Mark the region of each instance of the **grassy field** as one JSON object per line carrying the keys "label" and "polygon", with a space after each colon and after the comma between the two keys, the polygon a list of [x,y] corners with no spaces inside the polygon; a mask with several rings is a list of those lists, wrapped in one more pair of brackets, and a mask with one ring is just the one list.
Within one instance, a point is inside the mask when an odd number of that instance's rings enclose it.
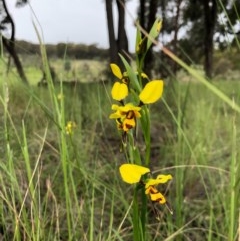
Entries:
{"label": "grassy field", "polygon": [[[54,72],[56,81],[77,81],[82,83],[89,82],[99,82],[107,79],[105,73],[107,64],[106,61],[92,60],[72,60],[54,59],[49,60],[49,65]],[[43,76],[43,68],[41,56],[35,55],[31,56],[27,55],[21,57],[24,69],[28,80],[31,85],[37,85],[41,80]],[[11,70],[8,75],[8,81],[18,82],[18,76],[16,70],[12,62]],[[6,75],[6,68],[8,59],[3,58],[0,62],[0,72],[1,76]]]}
{"label": "grassy field", "polygon": [[[28,67],[27,73],[32,85],[28,87],[22,85],[13,71],[8,75],[1,69],[1,79],[0,112],[1,116],[0,135],[0,232],[1,240],[63,240],[112,241],[117,240],[132,241],[132,219],[131,215],[132,187],[122,182],[118,169],[121,164],[125,162],[124,153],[120,151],[121,139],[113,121],[109,119],[112,101],[110,97],[111,85],[100,82],[86,83],[77,83],[73,86],[52,85],[37,87],[36,84],[41,75],[39,68]],[[170,96],[171,88],[166,79],[164,98],[151,106],[151,169],[154,173],[169,173],[174,177],[168,186],[166,195],[173,210],[173,216],[165,206],[157,205],[161,218],[157,221],[149,201],[148,211],[147,240],[182,240],[237,241],[239,237],[239,175],[240,116],[226,102],[197,81],[174,81],[175,94]],[[240,104],[240,82],[218,80],[212,83],[236,103]],[[81,73],[88,73],[87,80],[95,79],[101,71],[99,62],[96,68],[93,62],[87,62]],[[57,74],[64,79],[67,73],[58,66],[63,66],[63,61],[53,63]],[[77,123],[72,135],[67,135],[65,129],[68,121]],[[143,142],[140,132],[136,141],[140,149]],[[71,63],[79,69],[79,63]],[[72,80],[72,75],[67,77]]]}

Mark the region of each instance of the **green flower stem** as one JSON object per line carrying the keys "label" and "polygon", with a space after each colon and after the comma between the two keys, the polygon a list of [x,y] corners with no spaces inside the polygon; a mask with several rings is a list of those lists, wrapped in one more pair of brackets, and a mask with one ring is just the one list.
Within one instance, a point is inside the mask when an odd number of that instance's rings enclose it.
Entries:
{"label": "green flower stem", "polygon": [[141,58],[139,59],[141,60],[137,59],[137,68],[139,80],[139,82],[142,89],[143,86],[141,73],[144,71],[142,71],[143,69],[144,59],[145,55]]}
{"label": "green flower stem", "polygon": [[[141,194],[141,202],[138,202],[137,197],[137,192],[138,194],[137,187],[136,186],[134,194],[133,213],[133,221],[134,237],[134,241],[145,241],[146,239],[146,226],[147,204],[147,197],[145,193],[145,189],[143,188],[142,187]],[[144,137],[145,145],[145,158],[143,162],[140,157],[139,151],[134,145],[133,150],[133,155],[134,157],[133,162],[134,164],[143,165],[147,167],[149,167],[150,161],[150,124],[149,111],[147,106],[142,106],[141,116],[141,125]],[[137,58],[137,63],[138,79],[141,90],[143,85],[142,81],[142,77],[141,75],[143,67],[144,59],[145,55],[140,58]],[[141,204],[140,210],[142,211],[139,211],[139,205]],[[131,135],[132,139],[134,142],[134,138]],[[141,92],[139,91],[138,95]]]}
{"label": "green flower stem", "polygon": [[139,226],[140,228],[139,221],[139,212],[138,207],[137,190],[137,186],[134,190],[133,205],[133,237],[134,241],[138,241],[142,240],[140,239],[141,235],[140,237]]}
{"label": "green flower stem", "polygon": [[142,112],[141,123],[144,137],[145,145],[145,159],[144,166],[149,167],[150,161],[150,151],[151,153],[150,146],[151,142],[150,133],[150,117],[149,110],[148,106],[143,106],[142,108]]}
{"label": "green flower stem", "polygon": [[[129,133],[128,149],[129,153],[130,163],[132,163],[149,167],[150,161],[150,118],[148,106],[143,106],[142,109],[141,125],[142,127],[145,143],[145,158],[143,164],[140,156],[139,149],[135,146],[134,139],[133,135]],[[147,197],[145,193],[145,189],[143,187],[141,190],[141,201],[138,201],[137,196],[138,191],[136,186],[134,193],[133,212],[133,226],[134,240],[141,241],[145,241],[146,239],[146,225],[147,205]]]}
{"label": "green flower stem", "polygon": [[127,147],[129,158],[129,163],[140,165],[142,165],[141,157],[139,152],[138,148],[136,148],[135,144],[135,140],[133,134],[129,132],[128,135],[128,143]]}
{"label": "green flower stem", "polygon": [[[149,167],[150,161],[150,119],[149,111],[148,106],[143,106],[142,109],[142,116],[141,121],[142,127],[145,143],[145,156],[144,163],[143,163],[145,167]],[[147,205],[147,197],[145,193],[145,189],[142,189],[141,198],[141,204],[142,202],[141,211],[141,222],[143,231],[143,235],[144,239],[142,240],[146,240],[146,236],[145,232],[146,226]]]}
{"label": "green flower stem", "polygon": [[[60,105],[60,109],[58,117],[58,121],[62,127],[62,131],[60,133],[60,146],[61,160],[63,175],[64,188],[65,192],[66,206],[66,214],[67,218],[68,232],[69,238],[70,240],[72,236],[71,229],[72,231],[71,216],[70,210],[72,210],[69,186],[69,161],[68,163],[69,158],[67,148],[66,136],[65,127],[66,123],[65,122],[65,116],[64,99],[61,99]],[[61,81],[61,94],[63,94],[62,83]]]}
{"label": "green flower stem", "polygon": [[142,232],[143,240],[146,240],[146,231],[145,233],[146,227],[147,211],[147,197],[145,193],[145,189],[143,189],[142,188],[141,193],[142,191],[141,196],[142,205],[141,210],[141,220]]}
{"label": "green flower stem", "polygon": [[240,166],[237,157],[237,133],[236,118],[235,114],[233,118],[233,130],[232,151],[232,156],[230,170],[231,170],[230,181],[230,192],[229,203],[230,211],[229,209],[230,216],[229,221],[228,240],[235,240],[235,230],[237,229],[237,225],[236,223],[238,212],[237,208],[239,205],[239,192],[236,190],[239,190],[239,186],[240,174],[239,176]]}
{"label": "green flower stem", "polygon": [[139,93],[141,92],[141,88],[142,89],[135,72],[126,60],[121,54],[120,57],[123,63],[128,74],[130,81],[131,79],[131,84],[135,90]]}
{"label": "green flower stem", "polygon": [[[145,241],[145,234],[146,216],[147,202],[144,188],[141,189],[141,201],[138,200],[138,198],[139,186],[136,186],[134,190],[133,205],[133,233],[134,241]],[[128,137],[129,138],[127,148],[128,148],[129,158],[129,162],[135,164],[142,165],[141,157],[138,148],[136,148],[134,140],[133,134],[129,132]],[[140,210],[140,206],[141,204],[141,208]]]}
{"label": "green flower stem", "polygon": [[137,185],[134,190],[133,209],[133,227],[134,241],[144,241],[146,240],[145,233],[146,227],[145,229],[146,219],[146,196],[144,192],[144,189],[140,190],[142,191],[142,197],[144,193],[144,195],[145,203],[142,203],[142,208],[143,206],[145,207],[145,211],[143,214],[143,209],[141,209],[141,213],[139,210],[139,206],[138,195],[139,188]]}

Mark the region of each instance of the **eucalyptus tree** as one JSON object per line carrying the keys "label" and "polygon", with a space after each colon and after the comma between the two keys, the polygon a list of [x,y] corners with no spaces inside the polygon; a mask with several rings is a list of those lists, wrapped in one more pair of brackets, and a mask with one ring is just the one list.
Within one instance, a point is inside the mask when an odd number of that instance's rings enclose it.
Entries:
{"label": "eucalyptus tree", "polygon": [[[160,16],[163,20],[159,38],[161,42],[171,47],[172,51],[177,52],[177,46],[179,31],[182,26],[183,22],[182,18],[184,3],[183,5],[184,0],[139,0],[138,16],[140,24],[148,33],[150,29],[157,16]],[[160,66],[161,66],[158,70],[163,75],[168,75],[170,71],[176,72],[176,63],[166,58],[160,53]],[[152,49],[151,49],[145,59],[144,68],[147,73],[154,68],[156,58],[154,57],[154,53]],[[166,67],[166,66],[168,66],[168,71]]]}
{"label": "eucalyptus tree", "polygon": [[[119,53],[126,56],[124,57],[128,57],[129,53],[128,46],[128,40],[125,27],[125,8],[126,0],[105,0],[106,11],[107,21],[108,31],[109,43],[110,61],[111,63],[115,63],[121,66],[121,62],[118,53]],[[113,10],[113,4],[116,4],[117,11],[118,15],[117,22],[117,28],[115,28]]]}
{"label": "eucalyptus tree", "polygon": [[[0,0],[0,34],[2,41],[4,47],[9,54],[9,61],[8,68],[10,64],[10,59],[12,58],[13,60],[19,75],[23,82],[27,84],[28,82],[23,68],[20,60],[17,54],[15,47],[15,24],[8,9],[7,5],[6,0]],[[16,5],[18,7],[25,5],[27,2],[27,0],[17,0]]]}
{"label": "eucalyptus tree", "polygon": [[[198,64],[203,62],[203,64],[206,76],[210,78],[212,77],[213,62],[213,56],[215,47],[224,48],[228,43],[226,42],[235,37],[236,43],[240,46],[239,41],[240,27],[240,21],[239,17],[240,13],[240,0],[139,0],[138,16],[141,26],[148,31],[152,23],[152,19],[156,17],[156,15],[160,15],[163,20],[162,29],[160,33],[160,41],[166,45],[175,53],[189,63],[189,59]],[[177,69],[177,64],[161,56],[161,70],[162,72],[165,66],[175,73]],[[145,67],[146,71],[150,69],[149,66],[153,66],[153,56],[151,51],[145,62]],[[163,63],[167,61],[167,65]]]}
{"label": "eucalyptus tree", "polygon": [[199,53],[198,60],[202,56],[204,56],[204,68],[206,76],[210,78],[212,77],[213,59],[214,48],[217,46],[223,47],[226,46],[226,39],[229,41],[229,39],[225,38],[226,35],[236,35],[239,30],[237,27],[240,23],[239,17],[240,9],[240,0],[186,0],[186,9],[184,13],[184,18],[186,23],[191,23],[191,27],[187,33],[186,37],[189,41],[189,45]]}
{"label": "eucalyptus tree", "polygon": [[[139,0],[139,7],[138,12],[139,18],[139,22],[142,28],[149,32],[155,20],[159,2],[158,0]],[[151,70],[153,69],[154,59],[152,48],[152,46],[151,46],[144,60],[144,64],[143,68],[145,73],[150,77],[151,75]]]}

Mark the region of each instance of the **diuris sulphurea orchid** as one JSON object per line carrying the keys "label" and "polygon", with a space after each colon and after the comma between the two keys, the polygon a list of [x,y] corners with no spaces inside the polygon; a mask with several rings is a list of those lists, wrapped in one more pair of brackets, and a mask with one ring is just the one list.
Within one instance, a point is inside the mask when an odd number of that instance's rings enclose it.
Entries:
{"label": "diuris sulphurea orchid", "polygon": [[[149,196],[150,200],[154,203],[165,204],[167,204],[167,201],[165,197],[156,187],[157,185],[166,183],[167,182],[173,178],[170,174],[166,175],[161,174],[154,178],[142,177],[146,174],[150,173],[150,169],[149,168],[134,164],[124,164],[119,167],[120,174],[124,182],[131,184],[143,183],[145,190],[145,194]],[[170,208],[167,206],[170,211],[171,212]]]}

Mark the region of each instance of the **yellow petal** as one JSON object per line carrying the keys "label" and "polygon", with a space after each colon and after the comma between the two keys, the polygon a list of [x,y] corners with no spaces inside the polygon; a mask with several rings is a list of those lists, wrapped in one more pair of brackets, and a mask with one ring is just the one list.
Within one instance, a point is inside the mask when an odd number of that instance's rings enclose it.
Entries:
{"label": "yellow petal", "polygon": [[150,186],[145,190],[145,194],[149,195],[151,200],[154,202],[160,202],[158,203],[162,204],[166,203],[166,200],[163,194],[158,191],[155,187],[151,186]]}
{"label": "yellow petal", "polygon": [[119,108],[119,106],[115,104],[112,105],[112,110],[118,110]]}
{"label": "yellow petal", "polygon": [[138,111],[134,111],[134,115],[136,118],[140,118],[141,116],[141,115]]}
{"label": "yellow petal", "polygon": [[140,180],[142,175],[143,175],[150,172],[150,169],[145,167],[133,164],[124,164],[119,167],[120,172],[121,176],[124,182],[131,184],[138,183]]}
{"label": "yellow petal", "polygon": [[161,204],[167,203],[166,202],[166,200],[164,196],[159,192],[158,193],[154,194],[156,193],[152,194],[150,194],[150,197],[153,202],[157,202]]}
{"label": "yellow petal", "polygon": [[141,109],[142,108],[138,106],[134,106],[132,103],[128,103],[124,106],[119,106],[118,110],[122,111],[123,112],[128,112],[132,110],[133,111],[140,111]]}
{"label": "yellow petal", "polygon": [[119,111],[117,111],[115,112],[111,114],[110,114],[109,118],[112,119],[118,119],[122,117]]}
{"label": "yellow petal", "polygon": [[129,132],[128,131],[136,126],[136,122],[134,118],[130,119],[128,119],[126,118],[123,122],[123,129],[125,132]]}
{"label": "yellow petal", "polygon": [[124,99],[128,94],[128,88],[126,84],[118,82],[115,82],[112,88],[111,95],[112,93],[112,98],[115,100],[120,101]]}
{"label": "yellow petal", "polygon": [[152,81],[147,83],[142,91],[139,96],[140,100],[145,104],[150,104],[156,102],[162,96],[163,90],[163,81],[161,80],[154,80]]}
{"label": "yellow petal", "polygon": [[165,183],[173,178],[172,177],[171,175],[158,175],[156,179],[148,179],[147,183],[145,185],[146,190],[148,187],[156,185]]}
{"label": "yellow petal", "polygon": [[118,66],[118,65],[111,63],[113,64],[110,64],[111,69],[113,73],[117,78],[121,80],[123,76],[121,71],[119,67]]}

